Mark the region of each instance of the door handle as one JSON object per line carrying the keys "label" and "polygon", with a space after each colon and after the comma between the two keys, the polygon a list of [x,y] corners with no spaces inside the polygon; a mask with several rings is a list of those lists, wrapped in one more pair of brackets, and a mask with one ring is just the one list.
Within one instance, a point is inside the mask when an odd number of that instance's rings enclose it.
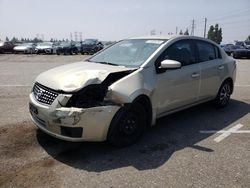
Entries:
{"label": "door handle", "polygon": [[223,64],[222,66],[221,64],[218,68],[218,70],[223,70],[224,68]]}
{"label": "door handle", "polygon": [[194,73],[190,76],[193,78],[199,77],[201,75],[198,73]]}

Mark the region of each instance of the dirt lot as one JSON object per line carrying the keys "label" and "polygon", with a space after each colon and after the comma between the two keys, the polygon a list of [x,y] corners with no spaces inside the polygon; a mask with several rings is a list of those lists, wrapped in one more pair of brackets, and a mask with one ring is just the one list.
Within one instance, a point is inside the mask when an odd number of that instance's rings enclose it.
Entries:
{"label": "dirt lot", "polygon": [[[28,98],[33,81],[39,73],[56,66],[82,60],[87,57],[82,55],[68,56],[46,55],[15,55],[8,54],[0,56],[0,187],[134,187],[249,187],[250,183],[250,60],[237,60],[238,69],[236,86],[230,105],[224,109],[215,109],[209,104],[205,104],[159,119],[155,127],[150,128],[141,140],[133,146],[121,149],[115,148],[105,143],[72,143],[58,140],[43,133],[36,128],[29,118],[28,105]],[[242,123],[240,130],[246,130],[241,133],[233,133],[219,142],[215,141],[222,133],[202,133],[211,130],[227,130]]]}

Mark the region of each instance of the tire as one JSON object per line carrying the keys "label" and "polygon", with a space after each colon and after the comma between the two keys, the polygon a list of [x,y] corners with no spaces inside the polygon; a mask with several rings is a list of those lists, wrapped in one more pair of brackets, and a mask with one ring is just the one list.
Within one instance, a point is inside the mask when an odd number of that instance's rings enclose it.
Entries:
{"label": "tire", "polygon": [[232,86],[230,82],[229,81],[225,81],[221,86],[217,95],[214,101],[215,106],[219,108],[223,108],[227,106],[230,100],[230,97],[232,93]]}
{"label": "tire", "polygon": [[129,105],[131,106],[126,106],[122,108],[117,112],[112,121],[108,132],[107,141],[111,144],[117,147],[122,147],[130,145],[136,142],[141,136],[145,128],[147,123],[146,118],[146,112],[144,108],[141,104],[137,103],[133,104]]}

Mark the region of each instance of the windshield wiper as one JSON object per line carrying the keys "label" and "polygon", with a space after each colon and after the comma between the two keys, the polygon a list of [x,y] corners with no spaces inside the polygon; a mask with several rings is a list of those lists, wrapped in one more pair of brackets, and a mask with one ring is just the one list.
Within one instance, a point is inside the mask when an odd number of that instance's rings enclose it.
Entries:
{"label": "windshield wiper", "polygon": [[94,61],[96,63],[105,64],[109,65],[118,66],[120,65],[116,64],[108,62],[103,61],[103,62]]}

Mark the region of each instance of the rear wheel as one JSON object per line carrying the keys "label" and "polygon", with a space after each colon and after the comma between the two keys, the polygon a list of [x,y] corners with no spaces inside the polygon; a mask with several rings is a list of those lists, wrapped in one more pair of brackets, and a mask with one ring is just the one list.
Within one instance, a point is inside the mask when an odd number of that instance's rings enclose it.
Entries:
{"label": "rear wheel", "polygon": [[230,82],[229,81],[225,81],[220,88],[220,89],[215,100],[214,101],[215,105],[220,108],[226,107],[228,105],[230,98],[230,97],[232,93],[232,86]]}
{"label": "rear wheel", "polygon": [[114,117],[111,123],[108,134],[108,139],[107,137],[108,142],[115,146],[119,147],[123,147],[132,144],[138,140],[142,134],[146,125],[147,121],[146,120],[146,112],[143,106],[139,103],[135,103],[128,107],[124,107],[119,110]]}

